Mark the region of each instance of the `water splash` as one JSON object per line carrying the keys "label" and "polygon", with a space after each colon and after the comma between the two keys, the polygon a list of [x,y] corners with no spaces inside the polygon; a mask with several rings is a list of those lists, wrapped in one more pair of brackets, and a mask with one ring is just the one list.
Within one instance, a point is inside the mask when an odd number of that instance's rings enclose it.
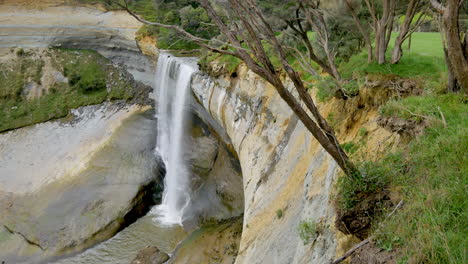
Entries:
{"label": "water splash", "polygon": [[166,168],[166,174],[164,182],[164,190],[162,204],[154,208],[152,211],[157,217],[155,218],[162,223],[171,224],[181,224],[183,219],[184,211],[190,201],[190,174],[185,163],[183,152],[185,148],[184,141],[186,137],[187,109],[187,105],[188,93],[193,73],[196,71],[196,68],[180,59],[168,54],[160,53],[156,73],[155,99],[157,102],[158,134],[156,151],[161,156]]}

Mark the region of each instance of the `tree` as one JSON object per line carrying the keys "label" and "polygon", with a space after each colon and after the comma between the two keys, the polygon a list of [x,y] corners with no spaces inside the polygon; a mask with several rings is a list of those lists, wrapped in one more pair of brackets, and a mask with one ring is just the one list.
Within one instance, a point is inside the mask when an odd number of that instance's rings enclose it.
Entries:
{"label": "tree", "polygon": [[[395,42],[394,48],[392,52],[392,58],[391,63],[394,64],[399,62],[403,54],[402,43],[425,21],[424,16],[419,15],[415,23],[414,19],[418,13],[425,5],[423,0],[364,0],[364,3],[360,3],[350,0],[344,0],[349,12],[353,18],[354,23],[361,33],[366,43],[368,50],[368,63],[374,60],[381,64],[386,63],[386,55],[394,26],[394,21],[396,17],[403,15],[404,19]],[[375,48],[375,51],[372,46],[370,30],[366,30],[366,24],[361,21],[357,14],[358,7],[366,8],[371,20],[371,28],[373,32]]]}
{"label": "tree", "polygon": [[[142,19],[130,10],[125,0],[123,4],[119,2],[118,4],[141,22],[173,30],[204,48],[214,52],[239,58],[246,64],[248,68],[271,84],[282,98],[321,145],[331,156],[347,176],[354,177],[360,175],[356,168],[340,145],[332,128],[318,110],[299,75],[288,62],[285,51],[271,26],[254,0],[228,0],[230,10],[228,14],[215,8],[209,0],[197,0],[205,10],[212,21],[228,41],[223,43],[219,40],[210,41],[193,35],[176,25],[169,25],[156,22],[150,22]],[[282,70],[287,74],[299,96],[297,99],[287,88],[279,73],[272,64],[270,55],[266,52],[264,45],[265,41],[272,45],[281,63]],[[221,43],[224,47],[215,46],[211,43]]]}
{"label": "tree", "polygon": [[457,85],[467,93],[468,93],[468,69],[467,32],[460,33],[459,18],[460,9],[462,8],[463,0],[447,0],[445,5],[437,0],[431,0],[431,4],[436,11],[441,14],[442,25],[441,26],[441,32],[444,42],[444,49],[446,56],[446,60],[448,68],[449,82],[449,90],[454,91],[458,90]]}
{"label": "tree", "polygon": [[345,0],[345,3],[349,11],[353,18],[353,20],[357,27],[359,31],[362,35],[366,45],[368,49],[368,63],[371,63],[374,57],[372,43],[369,31],[365,29],[359,18],[357,13],[356,8],[351,1],[352,0]]}
{"label": "tree", "polygon": [[391,63],[395,64],[399,62],[403,54],[402,46],[404,41],[420,26],[420,24],[424,22],[424,15],[420,14],[417,19],[416,23],[413,24],[413,21],[416,15],[421,9],[424,5],[423,0],[409,0],[404,17],[404,20],[402,24],[398,35],[395,41],[394,48],[392,52],[392,56]]}

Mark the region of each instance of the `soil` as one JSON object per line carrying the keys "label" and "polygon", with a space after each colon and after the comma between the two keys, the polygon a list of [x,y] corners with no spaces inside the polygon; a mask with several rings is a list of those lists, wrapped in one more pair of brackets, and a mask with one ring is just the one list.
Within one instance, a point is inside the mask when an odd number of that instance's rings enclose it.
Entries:
{"label": "soil", "polygon": [[339,208],[337,210],[337,217],[334,225],[342,232],[346,234],[351,234],[363,240],[368,237],[373,220],[383,213],[383,208],[392,208],[392,203],[388,191],[380,191],[380,192],[361,194],[356,195],[360,201],[354,208],[347,210]]}
{"label": "soil", "polygon": [[396,133],[405,138],[405,137],[412,138],[421,134],[424,130],[427,125],[427,121],[422,121],[410,120],[392,116],[393,117],[386,117],[380,116],[377,120],[378,125],[386,129],[391,132]]}
{"label": "soil", "polygon": [[352,264],[396,264],[397,260],[398,252],[394,251],[387,251],[380,248],[373,242],[372,242],[362,247],[355,251],[351,258],[349,263]]}

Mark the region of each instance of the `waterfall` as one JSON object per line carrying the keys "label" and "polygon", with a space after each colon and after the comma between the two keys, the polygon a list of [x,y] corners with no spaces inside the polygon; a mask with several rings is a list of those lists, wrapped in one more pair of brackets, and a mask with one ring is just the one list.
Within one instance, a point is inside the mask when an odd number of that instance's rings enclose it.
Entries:
{"label": "waterfall", "polygon": [[169,224],[182,224],[184,211],[190,201],[190,173],[184,161],[184,141],[186,137],[187,107],[190,83],[193,73],[197,70],[194,66],[187,63],[181,58],[177,58],[169,54],[160,53],[155,78],[155,99],[157,107],[158,133],[156,151],[162,159],[166,168],[166,174],[164,182],[164,190],[162,204],[156,207],[152,212],[157,215],[157,220]]}

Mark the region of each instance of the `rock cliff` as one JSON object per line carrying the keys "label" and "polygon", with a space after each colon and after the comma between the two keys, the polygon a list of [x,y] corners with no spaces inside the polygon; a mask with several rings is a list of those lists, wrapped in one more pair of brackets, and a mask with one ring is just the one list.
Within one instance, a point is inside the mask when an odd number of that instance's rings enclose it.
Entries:
{"label": "rock cliff", "polygon": [[[235,151],[238,155],[242,170],[245,201],[244,208],[243,231],[236,263],[326,263],[346,250],[353,238],[347,237],[337,230],[334,224],[336,216],[332,196],[334,183],[340,172],[337,165],[312,136],[271,86],[244,66],[240,66],[235,77],[226,75],[213,80],[202,74],[195,76],[192,85],[192,89],[198,101],[225,130]],[[319,109],[324,116],[333,116],[341,121],[336,127],[341,141],[362,140],[361,151],[381,152],[383,147],[391,145],[398,137],[379,127],[376,122],[378,102],[372,101],[382,97],[365,93],[347,101],[333,99],[330,103],[319,103]],[[298,228],[303,221],[314,224],[315,233],[310,241],[306,242],[300,239]],[[357,133],[361,128],[369,132],[365,139]],[[380,89],[373,89],[366,93],[374,93]],[[288,88],[293,89],[290,82]]]}
{"label": "rock cliff", "polygon": [[154,63],[141,53],[135,38],[136,33],[142,24],[123,11],[108,11],[94,7],[71,5],[70,1],[58,0],[36,1],[19,0],[19,1],[5,0],[0,2],[0,48],[11,48],[15,47],[28,48],[45,48],[53,46],[67,48],[92,49],[97,51],[115,63],[126,66],[129,72],[133,74],[135,79],[151,86],[153,82]]}

